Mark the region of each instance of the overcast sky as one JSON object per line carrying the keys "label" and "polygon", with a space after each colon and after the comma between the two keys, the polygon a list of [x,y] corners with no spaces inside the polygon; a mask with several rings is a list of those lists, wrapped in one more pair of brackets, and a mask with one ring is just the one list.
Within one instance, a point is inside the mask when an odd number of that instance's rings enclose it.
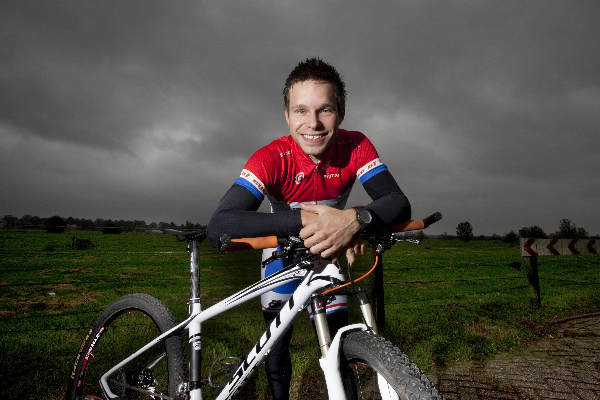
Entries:
{"label": "overcast sky", "polygon": [[[306,1],[36,1],[1,1],[0,7],[0,215],[62,216],[206,223],[216,204],[255,150],[287,132],[280,93],[287,74],[299,60],[316,55],[336,66],[345,79],[349,94],[343,128],[363,131],[370,138],[413,205],[413,215],[419,218],[439,209],[445,217],[430,233],[454,232],[459,221],[471,221],[475,234],[503,233],[536,224],[548,232],[556,231],[561,218],[568,218],[591,233],[600,233],[600,1],[396,1],[392,2]],[[357,181],[349,204],[364,204],[368,199]]]}

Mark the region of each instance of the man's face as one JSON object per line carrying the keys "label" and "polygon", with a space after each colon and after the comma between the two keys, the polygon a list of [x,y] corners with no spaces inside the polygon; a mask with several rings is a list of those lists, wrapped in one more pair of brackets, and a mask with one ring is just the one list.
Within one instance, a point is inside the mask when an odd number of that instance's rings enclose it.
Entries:
{"label": "man's face", "polygon": [[289,89],[289,105],[285,112],[285,117],[290,130],[290,134],[303,151],[314,160],[320,160],[323,154],[331,143],[342,120],[335,98],[333,85],[331,83],[309,80],[296,83]]}

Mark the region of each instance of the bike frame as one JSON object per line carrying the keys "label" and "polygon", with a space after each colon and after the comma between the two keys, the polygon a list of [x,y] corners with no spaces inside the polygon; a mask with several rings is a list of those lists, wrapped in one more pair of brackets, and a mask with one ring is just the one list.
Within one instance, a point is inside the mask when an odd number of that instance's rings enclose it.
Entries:
{"label": "bike frame", "polygon": [[[320,290],[332,283],[332,277],[339,276],[339,268],[334,264],[316,258],[299,262],[243,289],[203,311],[201,307],[199,285],[198,245],[201,241],[193,239],[188,242],[188,250],[190,254],[190,265],[191,285],[188,318],[154,339],[113,367],[100,378],[100,385],[106,397],[112,399],[119,397],[110,390],[108,383],[108,377],[137,357],[163,340],[188,328],[190,351],[189,379],[188,386],[190,400],[202,400],[201,381],[201,324],[209,319],[226,312],[236,306],[242,304],[290,281],[301,279],[301,283],[270,324],[218,395],[217,400],[230,399],[249,377],[296,318],[308,305],[313,294],[319,294]],[[329,333],[325,321],[325,326],[315,318],[316,327],[318,332],[325,330],[325,340],[318,334],[323,356],[320,361],[325,377],[328,391],[335,399],[346,400],[339,365],[339,350],[341,335],[349,331],[370,329],[364,324],[349,325],[340,329],[332,341],[330,348],[328,342],[320,342],[329,340]]]}

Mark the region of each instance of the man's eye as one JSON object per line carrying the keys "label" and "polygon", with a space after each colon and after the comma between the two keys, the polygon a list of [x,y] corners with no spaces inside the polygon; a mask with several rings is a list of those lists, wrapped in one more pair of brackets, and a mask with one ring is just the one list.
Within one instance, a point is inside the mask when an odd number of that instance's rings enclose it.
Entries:
{"label": "man's eye", "polygon": [[305,112],[305,110],[303,109],[296,109],[296,113],[299,114],[304,114]]}

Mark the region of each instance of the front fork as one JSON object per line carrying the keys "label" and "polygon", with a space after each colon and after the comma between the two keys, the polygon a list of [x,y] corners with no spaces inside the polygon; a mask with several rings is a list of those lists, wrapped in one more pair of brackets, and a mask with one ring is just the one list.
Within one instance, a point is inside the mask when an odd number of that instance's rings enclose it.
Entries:
{"label": "front fork", "polygon": [[377,328],[371,306],[367,294],[362,288],[358,288],[358,292],[355,293],[355,298],[358,300],[363,319],[366,324],[356,324],[344,326],[338,330],[332,341],[326,318],[326,300],[325,296],[319,295],[314,295],[311,299],[311,303],[313,311],[313,319],[318,341],[322,356],[319,360],[320,365],[324,375],[330,400],[346,400],[346,396],[342,376],[340,365],[341,339],[346,332],[357,330],[371,330],[377,334]]}
{"label": "front fork", "polygon": [[[326,297],[319,294],[317,295],[313,295],[311,299],[311,304],[313,312],[313,319],[315,326],[319,346],[323,357],[325,357],[329,349],[331,342],[331,338],[329,329],[326,318]],[[366,326],[376,334],[378,333],[376,322],[369,298],[366,292],[361,288],[357,286],[356,292],[352,293],[358,302],[362,316]]]}

